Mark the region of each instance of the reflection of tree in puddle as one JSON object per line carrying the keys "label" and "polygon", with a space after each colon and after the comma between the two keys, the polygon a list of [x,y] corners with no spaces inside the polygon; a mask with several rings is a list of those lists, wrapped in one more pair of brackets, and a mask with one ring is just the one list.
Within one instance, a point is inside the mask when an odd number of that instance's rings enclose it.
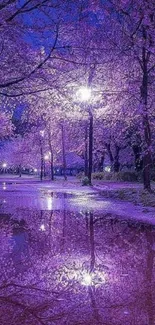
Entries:
{"label": "reflection of tree in puddle", "polygon": [[101,265],[97,265],[97,263],[95,263],[95,251],[94,232],[93,213],[86,213],[86,223],[87,235],[88,251],[90,251],[90,258],[88,254],[89,259],[85,261],[85,257],[81,256],[81,260],[78,256],[78,259],[74,261],[72,265],[70,264],[67,272],[67,267],[65,267],[65,273],[68,279],[71,279],[75,281],[78,281],[81,285],[86,286],[98,286],[104,284],[106,280],[106,275],[104,271],[105,267]]}
{"label": "reflection of tree in puddle", "polygon": [[[154,325],[154,304],[155,300],[154,287],[154,228],[142,226],[127,222],[122,222],[110,215],[105,215],[89,212],[84,213],[67,211],[64,204],[62,210],[48,211],[23,211],[19,220],[15,220],[11,223],[4,221],[0,231],[2,246],[0,253],[1,268],[0,273],[0,323],[4,325],[22,324],[27,325],[66,325]],[[17,272],[13,259],[15,252],[10,243],[11,235],[18,236],[26,232],[25,240],[28,248],[27,254],[23,249],[20,259],[21,270]],[[22,244],[18,243],[21,249]]]}
{"label": "reflection of tree in puddle", "polygon": [[153,273],[154,260],[155,254],[155,244],[153,234],[151,230],[147,229],[146,232],[147,247],[146,266],[146,302],[148,317],[148,323],[149,325],[153,325],[155,324],[154,321],[155,320],[154,313],[154,302],[155,304],[153,292],[155,288]]}

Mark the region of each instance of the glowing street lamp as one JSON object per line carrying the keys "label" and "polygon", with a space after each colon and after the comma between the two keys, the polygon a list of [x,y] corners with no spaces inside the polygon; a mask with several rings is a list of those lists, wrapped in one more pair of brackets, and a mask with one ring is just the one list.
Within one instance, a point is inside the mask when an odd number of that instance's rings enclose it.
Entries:
{"label": "glowing street lamp", "polygon": [[5,161],[2,165],[2,167],[4,171],[4,173],[6,173],[7,163]]}
{"label": "glowing street lamp", "polygon": [[44,130],[40,130],[40,134],[43,138],[44,136],[45,131]]}
{"label": "glowing street lamp", "polygon": [[48,154],[47,153],[44,157],[44,161],[45,159],[47,161],[49,158]]}
{"label": "glowing street lamp", "polygon": [[40,227],[41,232],[42,231],[45,231],[46,229],[44,224],[43,223]]}
{"label": "glowing street lamp", "polygon": [[91,96],[91,89],[87,87],[84,87],[84,86],[80,88],[77,93],[77,97],[78,97],[80,101],[85,102],[89,100],[90,100]]}

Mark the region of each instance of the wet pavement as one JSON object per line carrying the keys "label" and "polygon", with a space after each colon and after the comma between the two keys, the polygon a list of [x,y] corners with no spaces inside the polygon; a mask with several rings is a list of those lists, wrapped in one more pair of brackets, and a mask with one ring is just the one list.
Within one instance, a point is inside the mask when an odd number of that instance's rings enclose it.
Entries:
{"label": "wet pavement", "polygon": [[20,324],[31,325],[147,325],[155,325],[155,280],[154,276],[155,238],[155,226],[147,223],[137,221],[120,215],[120,209],[118,214],[118,209],[109,210],[113,203],[109,200],[101,198],[98,193],[92,190],[79,189],[53,190],[48,185],[1,182],[0,187],[0,238],[1,242],[0,259],[0,325],[16,325]]}

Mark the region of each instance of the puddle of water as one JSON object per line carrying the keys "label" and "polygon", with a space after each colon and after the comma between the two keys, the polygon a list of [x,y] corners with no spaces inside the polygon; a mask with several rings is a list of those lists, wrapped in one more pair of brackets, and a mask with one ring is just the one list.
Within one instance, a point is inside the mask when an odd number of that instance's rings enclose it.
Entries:
{"label": "puddle of water", "polygon": [[[155,231],[154,227],[125,220],[118,219],[116,215],[88,208],[84,200],[89,200],[91,205],[95,197],[87,195],[82,196],[63,193],[53,193],[46,191],[30,193],[25,192],[15,193],[11,196],[1,194],[3,202],[0,209],[0,238],[1,242],[0,259],[1,266],[0,273],[0,323],[4,325],[28,325],[51,325],[55,324],[66,325],[154,325],[155,319],[154,311],[155,297],[154,261],[155,251]],[[42,200],[48,202],[45,209],[39,209],[37,205]],[[82,203],[73,208],[75,200]]]}

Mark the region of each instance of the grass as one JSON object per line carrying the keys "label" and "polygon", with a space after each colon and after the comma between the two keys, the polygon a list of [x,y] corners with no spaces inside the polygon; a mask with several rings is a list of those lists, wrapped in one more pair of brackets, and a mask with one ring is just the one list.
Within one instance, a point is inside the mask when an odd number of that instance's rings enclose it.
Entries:
{"label": "grass", "polygon": [[141,205],[145,207],[155,207],[155,192],[149,193],[145,190],[137,188],[120,188],[122,189],[117,189],[111,190],[105,189],[101,190],[101,194],[104,196],[109,198],[122,200],[131,202],[137,205]]}

